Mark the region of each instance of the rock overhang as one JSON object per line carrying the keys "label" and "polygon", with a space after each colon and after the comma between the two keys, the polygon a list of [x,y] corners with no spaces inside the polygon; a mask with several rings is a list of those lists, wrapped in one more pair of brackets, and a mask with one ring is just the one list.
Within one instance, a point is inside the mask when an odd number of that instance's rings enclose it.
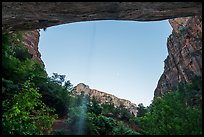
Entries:
{"label": "rock overhang", "polygon": [[153,21],[162,20],[181,17],[193,16],[197,16],[202,15],[202,2],[2,2],[2,30],[3,32],[23,30],[31,30],[40,29],[52,26],[64,24],[68,23],[85,21],[104,20],[119,20],[142,21]]}

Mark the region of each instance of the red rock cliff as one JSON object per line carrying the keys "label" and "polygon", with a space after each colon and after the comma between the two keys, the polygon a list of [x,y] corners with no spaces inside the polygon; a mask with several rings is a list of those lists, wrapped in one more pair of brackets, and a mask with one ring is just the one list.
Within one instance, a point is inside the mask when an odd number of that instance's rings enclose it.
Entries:
{"label": "red rock cliff", "polygon": [[126,109],[136,116],[137,114],[137,108],[136,104],[130,102],[129,100],[121,99],[111,94],[109,94],[105,92],[99,91],[94,89],[90,89],[89,86],[82,83],[78,84],[74,89],[74,93],[78,95],[79,95],[83,92],[85,93],[83,94],[90,96],[92,98],[94,97],[96,99],[102,104],[107,103],[113,103],[115,107],[119,107],[121,104],[125,106]]}
{"label": "red rock cliff", "polygon": [[168,55],[164,62],[165,64],[164,71],[162,75],[154,92],[154,97],[160,96],[169,90],[171,90],[176,87],[180,83],[190,83],[192,78],[196,76],[202,76],[202,17],[198,16],[194,16],[196,17],[190,17],[180,18],[170,19],[169,21],[173,29],[172,33],[169,37],[167,41]]}
{"label": "red rock cliff", "polygon": [[27,48],[29,53],[33,55],[33,59],[36,60],[44,67],[44,63],[41,58],[41,55],[38,48],[39,39],[40,35],[39,30],[35,30],[31,31],[24,31],[23,34],[23,43],[26,47]]}

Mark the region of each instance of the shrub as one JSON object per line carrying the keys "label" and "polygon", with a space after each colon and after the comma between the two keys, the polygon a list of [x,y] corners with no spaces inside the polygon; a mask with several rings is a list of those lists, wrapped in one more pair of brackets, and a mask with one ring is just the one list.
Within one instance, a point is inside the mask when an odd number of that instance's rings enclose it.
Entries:
{"label": "shrub", "polygon": [[54,110],[49,108],[40,100],[41,96],[38,92],[39,92],[30,81],[31,80],[27,80],[24,84],[23,88],[16,94],[10,99],[7,99],[3,101],[3,111],[2,120],[3,134],[18,135],[29,135],[42,134],[50,129],[54,121],[57,116],[52,114]]}

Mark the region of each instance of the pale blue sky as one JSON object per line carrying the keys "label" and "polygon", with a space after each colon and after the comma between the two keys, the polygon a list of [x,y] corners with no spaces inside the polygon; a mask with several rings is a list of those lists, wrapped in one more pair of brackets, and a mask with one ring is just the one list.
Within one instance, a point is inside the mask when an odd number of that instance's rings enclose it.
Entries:
{"label": "pale blue sky", "polygon": [[53,72],[66,75],[66,80],[69,80],[75,86],[79,83],[83,83],[89,85],[90,88],[106,92],[114,95],[120,98],[127,99],[136,104],[142,103],[146,106],[148,106],[153,98],[155,88],[156,88],[158,81],[164,69],[164,61],[167,56],[167,38],[171,33],[172,29],[167,20],[150,22],[124,21],[105,20],[107,21],[96,21],[72,23],[50,27],[46,31],[40,30],[40,36],[39,49],[45,64],[45,68],[49,76],[51,76]]}

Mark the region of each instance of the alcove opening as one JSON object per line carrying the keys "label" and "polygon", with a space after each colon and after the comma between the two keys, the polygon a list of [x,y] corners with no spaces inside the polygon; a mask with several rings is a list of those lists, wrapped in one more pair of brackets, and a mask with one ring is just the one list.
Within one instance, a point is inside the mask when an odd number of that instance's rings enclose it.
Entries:
{"label": "alcove opening", "polygon": [[41,55],[41,57],[44,62],[46,71],[50,77],[54,73],[66,75],[66,80],[69,80],[75,86],[80,83],[83,83],[87,85],[92,89],[94,89],[114,95],[120,98],[125,99],[137,104],[142,103],[147,107],[153,99],[155,89],[159,79],[164,69],[164,61],[167,56],[167,39],[171,33],[172,29],[168,21],[169,20],[144,22],[132,21],[106,20],[100,20],[98,21],[91,21],[71,23],[50,27],[45,30],[41,29],[40,34],[39,48]]}

